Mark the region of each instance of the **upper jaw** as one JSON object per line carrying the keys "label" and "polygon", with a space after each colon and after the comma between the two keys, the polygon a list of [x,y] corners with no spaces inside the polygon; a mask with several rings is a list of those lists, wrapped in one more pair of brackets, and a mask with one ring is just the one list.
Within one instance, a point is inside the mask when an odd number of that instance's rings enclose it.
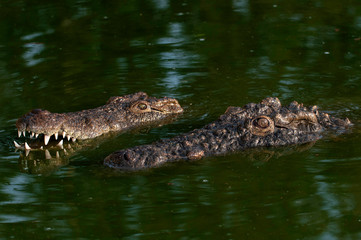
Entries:
{"label": "upper jaw", "polygon": [[52,139],[60,141],[63,139],[71,140],[74,141],[79,138],[80,139],[86,138],[88,137],[77,134],[69,128],[66,127],[68,122],[68,114],[51,113],[45,110],[39,110],[35,109],[37,110],[32,110],[17,120],[16,125],[18,132],[18,137],[24,136],[28,136],[32,139],[36,139],[43,136],[45,146],[48,145],[49,141]]}
{"label": "upper jaw", "polygon": [[63,114],[51,113],[49,111],[45,110],[38,109],[34,109],[17,120],[16,125],[18,132],[18,137],[21,137],[23,134],[25,137],[28,132],[31,138],[38,138],[40,134],[44,134],[44,141],[45,145],[47,145],[51,136],[54,135],[54,139],[58,139],[59,135],[63,135],[63,132],[60,132],[60,129],[64,121],[64,117]]}
{"label": "upper jaw", "polygon": [[[36,138],[44,134],[44,144],[47,145],[50,139],[62,139],[60,138],[71,140],[93,138],[103,134],[104,133],[110,131],[111,127],[106,125],[106,121],[98,130],[93,128],[86,122],[84,122],[84,117],[82,113],[80,117],[75,119],[70,115],[66,113],[52,113],[46,110],[34,109],[29,112],[17,120],[16,125],[18,132],[18,136],[29,134],[31,138]],[[178,114],[183,112],[183,110],[176,99],[168,98],[157,99],[156,98],[144,100],[149,102],[151,110],[158,112],[162,115],[160,119],[164,119],[164,116]],[[127,112],[124,108],[122,111]],[[103,113],[107,115],[107,112]]]}
{"label": "upper jaw", "polygon": [[72,136],[64,131],[58,130],[60,131],[51,132],[47,131],[41,132],[36,132],[29,129],[29,130],[20,131],[18,128],[18,137],[20,137],[23,135],[25,138],[28,134],[31,139],[35,139],[40,138],[43,134],[44,144],[47,146],[51,138],[56,139],[54,140],[59,140],[59,142],[63,139],[67,139],[68,141],[73,140],[71,141],[76,141],[77,138]]}

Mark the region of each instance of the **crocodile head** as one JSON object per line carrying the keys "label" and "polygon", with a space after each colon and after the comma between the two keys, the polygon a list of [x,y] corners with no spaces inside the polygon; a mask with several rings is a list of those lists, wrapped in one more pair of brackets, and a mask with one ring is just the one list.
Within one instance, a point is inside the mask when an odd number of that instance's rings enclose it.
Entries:
{"label": "crocodile head", "polygon": [[156,166],[166,162],[176,161],[181,159],[188,160],[196,160],[206,156],[217,155],[248,148],[261,147],[281,146],[293,144],[299,144],[315,141],[323,136],[323,132],[327,129],[346,130],[352,123],[346,118],[345,120],[330,116],[326,113],[319,111],[317,106],[306,107],[294,101],[287,106],[282,106],[278,98],[269,97],[257,104],[253,103],[248,104],[243,107],[229,107],[223,115],[217,120],[201,128],[173,138],[159,141],[149,145],[138,146],[131,148],[117,151],[108,156],[104,161],[104,164],[110,167],[125,169],[137,169]]}
{"label": "crocodile head", "polygon": [[85,139],[93,138],[112,131],[119,131],[147,125],[170,118],[182,112],[183,110],[176,99],[166,97],[162,98],[149,97],[146,93],[142,92],[119,97],[111,97],[105,105],[92,109],[85,110],[77,112],[61,113],[52,113],[46,110],[36,109],[32,110],[17,120],[16,124],[19,138],[29,132],[31,138],[36,138],[39,136],[44,136],[44,142],[46,146],[50,139],[67,138],[68,140]]}
{"label": "crocodile head", "polygon": [[319,111],[316,105],[306,107],[301,103],[294,101],[287,106],[282,106],[279,98],[270,97],[263,100],[258,104],[252,103],[246,105],[242,108],[236,107],[229,107],[224,115],[221,116],[221,120],[234,123],[237,122],[237,132],[241,138],[244,146],[250,147],[265,146],[277,146],[293,144],[297,144],[314,141],[322,137],[322,133],[327,129],[345,129],[351,125],[351,123],[348,118],[342,119],[331,116],[324,112]]}

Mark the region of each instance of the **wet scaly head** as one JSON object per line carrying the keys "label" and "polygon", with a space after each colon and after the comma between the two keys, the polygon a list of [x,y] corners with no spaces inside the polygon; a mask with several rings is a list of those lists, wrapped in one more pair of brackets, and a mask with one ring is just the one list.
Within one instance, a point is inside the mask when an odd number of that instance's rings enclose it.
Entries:
{"label": "wet scaly head", "polygon": [[[65,141],[75,141],[78,139],[85,139],[94,138],[109,132],[120,131],[143,126],[155,124],[156,122],[172,118],[184,111],[176,99],[167,97],[161,98],[150,97],[144,92],[137,93],[118,97],[111,97],[105,105],[92,109],[85,110],[77,112],[61,113],[52,113],[46,110],[38,109],[32,110],[18,119],[16,125],[18,132],[18,137],[26,136],[35,139],[42,138],[44,145],[48,145],[49,141],[53,140],[59,142],[56,144],[61,144]],[[24,144],[23,148],[32,148],[28,144]],[[23,146],[17,143],[16,147]]]}

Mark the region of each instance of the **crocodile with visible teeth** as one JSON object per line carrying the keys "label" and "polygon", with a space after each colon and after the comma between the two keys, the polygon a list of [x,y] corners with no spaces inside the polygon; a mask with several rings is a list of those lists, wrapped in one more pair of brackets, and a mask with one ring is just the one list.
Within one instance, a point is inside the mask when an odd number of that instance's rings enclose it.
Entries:
{"label": "crocodile with visible teeth", "polygon": [[[28,131],[30,134],[30,138],[37,138],[40,136],[44,136],[44,144],[48,145],[50,139],[61,140],[56,144],[62,145],[64,139],[75,141],[78,139],[85,139],[94,138],[106,133],[113,131],[120,131],[132,128],[149,125],[159,121],[163,121],[183,112],[183,110],[176,99],[167,97],[161,98],[150,97],[144,92],[137,93],[123,96],[111,97],[105,105],[92,109],[85,110],[77,112],[61,113],[52,113],[46,110],[36,109],[32,110],[17,120],[16,125],[18,132],[18,137],[25,136]],[[32,149],[27,142],[23,146],[14,142],[16,148]]]}
{"label": "crocodile with visible teeth", "polygon": [[223,154],[230,152],[247,148],[262,147],[281,146],[291,144],[300,144],[314,141],[322,137],[322,132],[326,129],[337,129],[344,130],[352,124],[347,118],[344,120],[329,116],[327,113],[319,112],[317,106],[307,108],[296,102],[292,102],[288,107],[282,107],[279,98],[270,97],[263,100],[258,104],[252,103],[248,104],[242,108],[238,107],[229,107],[225,113],[217,120],[200,129],[197,129],[185,134],[169,139],[161,140],[152,144],[133,147],[128,149],[117,151],[108,156],[104,161],[105,166],[122,169],[138,169],[157,166],[166,162],[170,162],[180,160],[196,160],[207,156]]}

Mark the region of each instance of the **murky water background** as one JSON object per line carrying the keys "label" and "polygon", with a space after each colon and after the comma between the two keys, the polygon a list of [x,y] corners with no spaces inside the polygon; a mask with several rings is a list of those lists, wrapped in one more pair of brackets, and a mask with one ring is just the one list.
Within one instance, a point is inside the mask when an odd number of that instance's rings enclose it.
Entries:
{"label": "murky water background", "polygon": [[[312,239],[361,239],[361,151],[360,147],[361,89],[361,6],[358,1],[341,1],[331,0],[301,1],[237,0],[207,1],[132,0],[128,1],[21,1],[0,1],[0,142],[0,239]],[[322,109],[341,117],[347,116],[356,124],[350,133],[342,135],[331,134],[314,144],[264,150],[254,150],[192,162],[182,162],[140,172],[122,173],[102,167],[101,161],[110,153],[116,150],[173,136],[202,126],[218,117],[230,105],[241,106],[249,102],[257,102],[268,96],[278,96],[284,104],[296,100],[307,105],[316,104]],[[130,132],[96,141],[86,146],[73,145],[69,155],[47,159],[41,151],[25,161],[11,144],[16,137],[15,120],[32,108],[41,108],[56,112],[76,111],[104,104],[110,96],[129,94],[138,91],[144,91],[151,95],[176,97],[185,108],[185,113],[175,123],[146,131]]]}

